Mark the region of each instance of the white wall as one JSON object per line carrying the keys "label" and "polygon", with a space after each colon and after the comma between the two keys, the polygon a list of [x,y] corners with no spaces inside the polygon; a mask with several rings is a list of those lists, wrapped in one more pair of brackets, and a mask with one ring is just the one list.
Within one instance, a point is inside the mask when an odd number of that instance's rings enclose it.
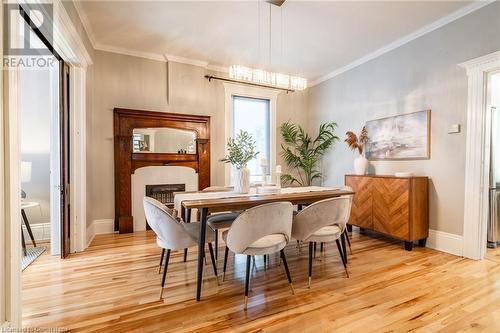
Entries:
{"label": "white wall", "polygon": [[[379,174],[392,174],[397,171],[409,171],[430,177],[430,229],[461,235],[463,231],[465,156],[467,81],[465,71],[457,66],[461,62],[500,50],[500,3],[496,2],[364,64],[311,88],[309,98],[309,129],[316,128],[320,122],[336,121],[342,134],[349,130],[359,131],[366,121],[393,115],[428,109],[432,109],[431,132],[431,159],[420,161],[386,161],[372,162],[370,171]],[[345,174],[353,172],[353,153],[342,143],[326,156],[324,165],[325,185],[342,185]],[[462,132],[458,134],[447,134],[448,126],[458,123],[462,125]]]}
{"label": "white wall", "polygon": [[[20,123],[21,129],[21,157],[22,161],[31,162],[31,181],[26,183],[22,183],[22,188],[27,194],[26,201],[35,201],[40,203],[40,207],[27,209],[26,213],[31,224],[44,223],[50,223],[50,165],[51,143],[51,116],[52,108],[58,105],[58,100],[53,100],[53,89],[59,89],[56,82],[51,81],[51,70],[47,69],[40,69],[34,70],[26,69],[20,71],[20,99],[21,119]],[[57,71],[57,67],[53,70]]]}

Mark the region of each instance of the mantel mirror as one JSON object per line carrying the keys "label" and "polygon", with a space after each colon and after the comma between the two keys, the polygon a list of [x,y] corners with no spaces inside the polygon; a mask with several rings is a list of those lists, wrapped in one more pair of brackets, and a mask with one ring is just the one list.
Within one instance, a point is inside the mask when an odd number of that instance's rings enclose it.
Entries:
{"label": "mantel mirror", "polygon": [[132,137],[133,143],[133,153],[165,153],[188,154],[196,154],[196,132],[192,131],[173,128],[161,127],[163,128],[134,128]]}

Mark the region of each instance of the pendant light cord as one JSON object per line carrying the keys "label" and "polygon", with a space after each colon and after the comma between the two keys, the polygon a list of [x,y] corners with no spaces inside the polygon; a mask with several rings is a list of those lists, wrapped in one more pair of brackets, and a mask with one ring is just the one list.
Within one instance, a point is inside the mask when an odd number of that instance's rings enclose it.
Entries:
{"label": "pendant light cord", "polygon": [[256,1],[258,2],[258,51],[259,53],[258,56],[260,62],[262,54],[261,43],[261,9],[260,4],[261,0]]}
{"label": "pendant light cord", "polygon": [[271,50],[272,42],[271,25],[272,24],[271,17],[272,16],[271,13],[272,9],[271,6],[272,6],[270,2],[269,4],[269,65],[271,65]]}
{"label": "pendant light cord", "polygon": [[280,11],[281,29],[281,61],[283,64],[284,58],[284,31],[283,14],[283,7],[280,7]]}

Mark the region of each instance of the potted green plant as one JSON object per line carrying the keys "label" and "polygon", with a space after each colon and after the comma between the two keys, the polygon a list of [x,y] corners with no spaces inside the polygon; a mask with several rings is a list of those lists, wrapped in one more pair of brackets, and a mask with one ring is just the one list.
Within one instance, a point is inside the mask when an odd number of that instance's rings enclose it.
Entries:
{"label": "potted green plant", "polygon": [[248,162],[255,158],[260,153],[255,151],[256,143],[253,139],[252,135],[245,131],[241,130],[234,140],[234,138],[229,138],[227,142],[227,155],[220,161],[233,165],[236,169],[234,184],[234,191],[240,193],[248,193],[250,188],[250,171],[247,167]]}
{"label": "potted green plant", "polygon": [[364,149],[365,145],[368,140],[368,135],[367,131],[365,127],[363,127],[358,137],[356,134],[351,131],[346,132],[346,137],[345,141],[350,149],[359,153],[359,155],[355,158],[354,163],[354,169],[356,175],[365,175],[367,171],[368,167],[368,161],[363,154]]}
{"label": "potted green plant", "polygon": [[295,183],[301,186],[310,186],[314,180],[319,179],[323,176],[319,170],[319,163],[322,157],[332,146],[339,138],[335,135],[335,131],[337,124],[333,122],[321,124],[317,136],[313,138],[299,125],[294,124],[288,121],[282,124],[280,127],[281,136],[284,142],[281,146],[282,150],[281,155],[289,168],[294,171],[295,176],[288,173],[282,174],[281,179],[283,183],[291,184]]}

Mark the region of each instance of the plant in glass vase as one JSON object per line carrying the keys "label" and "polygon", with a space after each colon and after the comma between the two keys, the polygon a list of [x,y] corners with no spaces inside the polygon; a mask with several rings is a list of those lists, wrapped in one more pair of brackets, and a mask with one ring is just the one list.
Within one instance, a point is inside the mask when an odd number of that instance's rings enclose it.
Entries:
{"label": "plant in glass vase", "polygon": [[350,149],[354,151],[357,150],[359,154],[354,161],[354,167],[356,175],[362,175],[366,174],[368,166],[368,161],[363,154],[364,149],[365,145],[368,140],[368,133],[365,127],[363,127],[359,136],[359,137],[351,131],[346,132],[346,137],[345,141]]}
{"label": "plant in glass vase", "polygon": [[241,193],[248,193],[250,188],[250,171],[247,167],[248,162],[255,158],[260,153],[255,151],[256,147],[256,143],[253,139],[252,135],[245,131],[241,130],[235,138],[229,138],[227,142],[227,154],[221,161],[225,163],[229,163],[236,168],[234,188],[235,191]]}
{"label": "plant in glass vase", "polygon": [[299,125],[294,124],[288,121],[284,123],[280,126],[281,135],[284,142],[281,146],[282,150],[281,155],[289,168],[293,170],[295,175],[289,174],[283,174],[280,179],[285,183],[291,184],[295,183],[301,186],[310,186],[314,180],[319,179],[323,176],[319,170],[319,163],[322,157],[339,138],[335,135],[335,131],[337,124],[333,122],[321,124],[317,136],[313,138]]}

